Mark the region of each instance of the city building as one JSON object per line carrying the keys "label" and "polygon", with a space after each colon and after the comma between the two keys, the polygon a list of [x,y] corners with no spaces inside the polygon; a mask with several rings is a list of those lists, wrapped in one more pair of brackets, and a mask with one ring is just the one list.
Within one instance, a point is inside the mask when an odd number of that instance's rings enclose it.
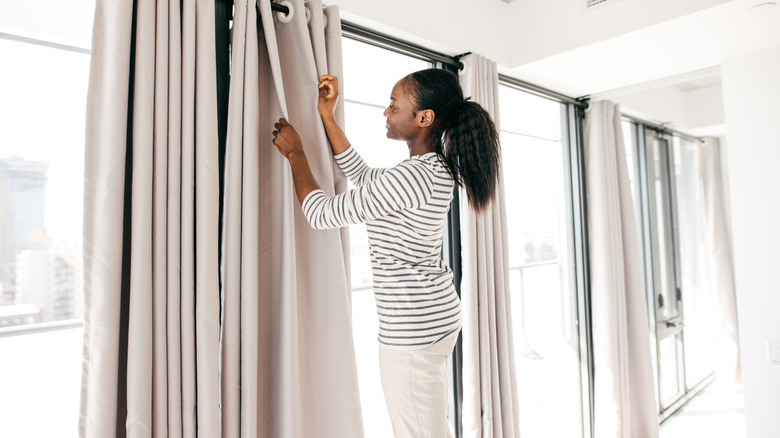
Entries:
{"label": "city building", "polygon": [[44,228],[45,205],[45,192],[47,181],[48,164],[36,161],[28,161],[20,157],[0,158],[0,278],[2,282],[2,295],[0,303],[9,304],[16,304],[16,256],[24,250],[44,248],[40,243],[29,240],[29,234]]}

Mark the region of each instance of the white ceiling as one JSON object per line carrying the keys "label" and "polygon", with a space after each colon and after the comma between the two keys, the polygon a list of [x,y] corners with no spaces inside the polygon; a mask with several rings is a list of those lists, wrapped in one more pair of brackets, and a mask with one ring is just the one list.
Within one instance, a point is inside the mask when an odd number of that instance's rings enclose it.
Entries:
{"label": "white ceiling", "polygon": [[[780,45],[780,8],[776,1],[756,0],[736,0],[692,14],[625,34],[509,69],[506,73],[545,87],[573,96],[595,95],[677,76],[680,82],[686,82],[685,74],[719,66],[723,59]],[[693,80],[698,81],[702,79],[695,74]]]}

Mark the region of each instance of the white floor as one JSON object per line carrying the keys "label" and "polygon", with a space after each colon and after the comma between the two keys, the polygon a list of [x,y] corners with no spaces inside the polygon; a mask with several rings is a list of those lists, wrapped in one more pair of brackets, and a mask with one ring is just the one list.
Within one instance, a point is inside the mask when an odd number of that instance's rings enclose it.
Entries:
{"label": "white floor", "polygon": [[660,432],[660,438],[687,438],[691,437],[724,438],[746,438],[746,430],[744,410],[744,392],[742,386],[718,386],[717,381],[690,402],[663,425]]}

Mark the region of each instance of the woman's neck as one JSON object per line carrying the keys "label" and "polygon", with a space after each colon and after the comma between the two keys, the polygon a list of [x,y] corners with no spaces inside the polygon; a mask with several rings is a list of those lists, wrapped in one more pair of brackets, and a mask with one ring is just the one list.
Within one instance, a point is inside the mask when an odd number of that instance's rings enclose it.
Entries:
{"label": "woman's neck", "polygon": [[432,138],[430,135],[426,135],[407,141],[407,145],[409,149],[409,153],[410,157],[422,155],[435,151],[434,148]]}

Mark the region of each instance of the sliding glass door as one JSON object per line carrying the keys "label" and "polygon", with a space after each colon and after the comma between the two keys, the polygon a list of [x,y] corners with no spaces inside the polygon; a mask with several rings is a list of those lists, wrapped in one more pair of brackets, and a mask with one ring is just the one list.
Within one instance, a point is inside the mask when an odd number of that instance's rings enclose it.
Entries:
{"label": "sliding glass door", "polygon": [[627,159],[636,209],[642,234],[651,329],[655,337],[654,354],[660,420],[664,421],[697,392],[712,377],[713,363],[713,308],[703,238],[704,220],[704,204],[699,160],[701,144],[697,140],[655,129],[634,121],[624,121],[623,128]]}
{"label": "sliding glass door", "polygon": [[513,330],[521,435],[529,438],[554,436],[583,437],[583,391],[580,354],[580,319],[575,257],[575,249],[569,150],[569,131],[567,105],[531,94],[508,86],[500,86],[499,94],[504,187],[506,198]]}
{"label": "sliding glass door", "polygon": [[719,319],[714,296],[715,285],[711,283],[708,230],[711,226],[707,218],[707,202],[703,178],[703,148],[708,147],[698,140],[681,136],[674,136],[671,145],[679,240],[680,283],[682,294],[682,311],[685,323],[683,338],[684,343],[685,379],[688,390],[705,380],[714,372],[715,328]]}
{"label": "sliding glass door", "polygon": [[659,400],[661,411],[666,410],[685,393],[683,338],[683,319],[675,247],[676,242],[670,168],[669,145],[667,138],[652,130],[645,130],[645,160],[647,207],[646,217],[649,225],[649,244],[646,248],[646,259],[649,263],[648,270],[648,285],[654,310],[657,353]]}

